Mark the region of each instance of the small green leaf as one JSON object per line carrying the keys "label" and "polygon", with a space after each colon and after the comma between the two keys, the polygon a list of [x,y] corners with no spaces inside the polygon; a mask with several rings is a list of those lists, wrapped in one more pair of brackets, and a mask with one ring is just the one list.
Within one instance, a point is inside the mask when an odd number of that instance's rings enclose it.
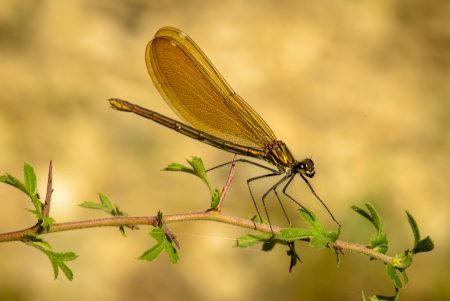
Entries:
{"label": "small green leaf", "polygon": [[179,260],[179,255],[176,249],[173,245],[171,241],[167,240],[165,240],[164,243],[164,248],[169,257],[170,260],[172,264],[177,263]]}
{"label": "small green leaf", "polygon": [[208,181],[204,165],[200,157],[193,156],[190,162],[188,159],[188,162],[192,167],[194,171],[194,173],[204,181],[207,183],[208,183]]}
{"label": "small green leaf", "polygon": [[317,248],[322,248],[327,246],[333,242],[327,235],[328,235],[324,230],[322,225],[313,212],[305,208],[302,208],[298,210],[302,216],[305,220],[305,221],[311,225],[311,229],[310,231],[311,235],[310,246]]}
{"label": "small green leaf", "polygon": [[65,261],[72,261],[76,259],[79,256],[72,252],[54,252],[55,256],[60,260]]}
{"label": "small green leaf", "polygon": [[413,216],[407,211],[406,212],[408,221],[411,227],[413,233],[414,239],[414,244],[413,253],[415,254],[421,252],[428,252],[434,249],[434,244],[431,238],[428,235],[425,239],[421,239],[420,232],[417,224]]}
{"label": "small green leaf", "polygon": [[34,214],[37,219],[41,220],[43,216],[42,215],[43,204],[39,199],[36,191],[37,187],[36,180],[36,176],[34,170],[32,166],[24,162],[24,183],[23,183],[12,175],[7,174],[3,176],[0,176],[0,181],[5,183],[11,185],[16,188],[27,194],[30,198],[34,206],[34,210],[27,210]]}
{"label": "small green leaf", "polygon": [[38,237],[34,235],[30,234],[26,234],[21,237],[22,241],[26,243],[31,245],[32,243],[39,244],[40,244],[48,249],[51,249],[51,247],[49,243]]}
{"label": "small green leaf", "polygon": [[393,282],[396,288],[402,288],[402,283],[400,279],[397,274],[396,270],[393,265],[389,264],[387,264],[387,272],[389,277]]}
{"label": "small green leaf", "polygon": [[257,244],[266,241],[272,237],[272,235],[267,233],[268,234],[249,234],[241,236],[236,239],[236,247],[242,248],[246,248]]}
{"label": "small green leaf", "polygon": [[58,265],[59,267],[63,272],[68,280],[72,281],[73,279],[73,273],[71,269],[63,262],[62,262]]}
{"label": "small green leaf", "polygon": [[114,207],[112,203],[111,203],[109,199],[105,194],[101,193],[99,193],[99,197],[100,201],[103,206],[103,210],[112,214],[114,211]]}
{"label": "small green leaf", "polygon": [[158,243],[150,249],[144,252],[139,258],[140,259],[148,261],[152,261],[160,255],[163,250],[168,254],[171,263],[177,263],[179,259],[179,255],[177,251],[173,245],[171,239],[169,238],[161,227],[154,227],[149,233]]}
{"label": "small green leaf", "polygon": [[415,244],[416,246],[420,239],[420,234],[419,229],[415,220],[413,216],[407,211],[406,212],[407,218],[412,230],[414,238],[414,246]]}
{"label": "small green leaf", "polygon": [[381,234],[383,235],[377,235],[371,239],[371,240],[367,246],[372,249],[376,250],[376,251],[381,253],[385,255],[388,249],[388,242],[387,238],[385,234]]}
{"label": "small green leaf", "polygon": [[354,205],[352,206],[351,207],[352,211],[353,210],[365,218],[372,222],[372,218],[370,214],[369,214],[363,209],[355,205]]}
{"label": "small green leaf", "polygon": [[23,183],[19,180],[13,176],[9,174],[5,174],[7,175],[0,176],[0,182],[2,182],[10,185],[22,191],[27,194],[28,194],[27,189]]}
{"label": "small green leaf", "polygon": [[210,208],[212,209],[216,209],[219,204],[221,196],[220,191],[216,188],[215,188],[212,193],[211,198],[211,204]]}
{"label": "small green leaf", "polygon": [[406,270],[402,270],[401,273],[403,277],[405,285],[406,284],[409,282],[409,279],[407,275]]}
{"label": "small green leaf", "polygon": [[300,208],[299,211],[301,215],[306,222],[310,224],[313,229],[319,229],[323,230],[323,227],[320,222],[317,218],[315,214],[311,211],[305,208]]}
{"label": "small green leaf", "polygon": [[287,241],[292,241],[308,238],[314,235],[311,229],[293,228],[284,228],[286,229],[282,229],[278,234],[277,232],[276,238]]}
{"label": "small green leaf", "polygon": [[166,239],[166,235],[163,229],[159,227],[154,227],[156,228],[152,228],[152,230],[148,233],[159,243],[161,243]]}
{"label": "small green leaf", "polygon": [[53,270],[55,279],[59,276],[59,270],[63,271],[67,279],[71,281],[73,280],[73,273],[69,267],[65,263],[65,261],[70,261],[74,260],[78,257],[75,253],[71,252],[56,252],[52,251],[49,244],[43,240],[32,235],[27,235],[22,237],[22,241],[31,246],[32,246],[46,254],[50,261],[52,265]]}
{"label": "small green leaf", "polygon": [[[110,200],[108,196],[100,192],[99,197],[100,203],[90,202],[92,201],[86,201],[78,205],[84,208],[90,209],[101,210],[113,216],[127,216],[127,213],[120,210],[118,206],[114,206],[112,202]],[[125,235],[125,230],[124,225],[120,225],[122,226],[119,226],[119,230],[124,237]],[[132,228],[131,225],[130,228]]]}
{"label": "small green leaf", "polygon": [[432,239],[428,236],[427,237],[419,241],[418,242],[413,249],[414,254],[422,252],[428,252],[433,250],[434,248],[434,243]]}
{"label": "small green leaf", "polygon": [[24,183],[27,190],[27,193],[31,196],[36,196],[36,190],[37,186],[36,177],[33,167],[27,163],[24,163]]}
{"label": "small green leaf", "polygon": [[182,164],[176,163],[172,163],[162,170],[169,171],[179,171],[194,174],[194,170],[193,169],[186,166]]}
{"label": "small green leaf", "polygon": [[378,234],[382,234],[383,232],[384,225],[383,221],[376,210],[375,209],[370,203],[366,203],[366,207],[368,208],[368,212],[367,212],[363,209],[356,206],[352,206],[351,208],[365,218],[371,222],[377,230]]}
{"label": "small green leaf", "polygon": [[48,232],[51,226],[55,221],[52,217],[47,216],[43,216],[41,220],[40,226],[46,231]]}
{"label": "small green leaf", "polygon": [[158,257],[164,249],[165,247],[163,243],[159,243],[155,245],[155,246],[148,250],[143,253],[139,258],[139,259],[148,261],[152,261]]}
{"label": "small green leaf", "polygon": [[79,206],[89,209],[94,209],[103,210],[103,205],[99,203],[89,202],[91,201],[86,201],[79,205]]}
{"label": "small green leaf", "polygon": [[100,192],[99,197],[100,203],[90,202],[91,201],[86,201],[80,204],[79,206],[89,209],[93,209],[105,211],[106,212],[113,216],[127,216],[127,213],[120,210],[118,206],[114,206],[110,200],[108,196]]}
{"label": "small green leaf", "polygon": [[193,156],[191,160],[187,160],[187,161],[191,167],[188,167],[182,164],[176,163],[172,163],[163,170],[170,171],[179,171],[189,173],[195,175],[201,179],[207,186],[211,196],[211,209],[216,209],[220,201],[220,192],[217,188],[213,189],[208,179],[206,171],[203,162],[200,157]]}
{"label": "small green leaf", "polygon": [[382,234],[384,229],[384,223],[380,216],[373,206],[369,203],[366,203],[366,206],[370,212],[373,219],[373,223],[379,234]]}

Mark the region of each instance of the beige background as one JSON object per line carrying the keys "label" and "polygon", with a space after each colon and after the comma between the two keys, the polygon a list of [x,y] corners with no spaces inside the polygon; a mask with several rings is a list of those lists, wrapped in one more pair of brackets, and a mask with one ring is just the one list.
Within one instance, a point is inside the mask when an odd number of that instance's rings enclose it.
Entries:
{"label": "beige background", "polygon": [[[38,174],[40,193],[44,194],[48,162],[53,159],[55,188],[52,216],[59,222],[102,217],[106,215],[78,207],[84,200],[95,200],[98,192],[103,192],[131,215],[153,215],[159,209],[168,214],[207,209],[209,202],[206,187],[194,177],[160,171],[169,163],[183,161],[193,155],[201,156],[208,167],[231,160],[232,155],[184,137],[175,132],[131,115],[111,110],[105,100],[110,97],[122,97],[175,118],[153,86],[144,65],[144,47],[159,27],[170,25],[181,28],[197,42],[236,91],[253,106],[300,160],[309,155],[315,160],[318,172],[312,183],[343,225],[342,239],[364,242],[373,234],[371,227],[348,208],[354,204],[373,203],[385,218],[393,255],[412,245],[412,237],[403,212],[407,208],[416,218],[424,235],[431,235],[436,244],[435,252],[417,256],[409,272],[410,282],[402,292],[403,300],[449,300],[449,184],[450,7],[448,1],[175,1],[10,1],[0,2],[0,171],[21,176],[23,161],[34,165]],[[146,227],[122,237],[116,229],[104,228],[53,234],[45,237],[59,251],[72,250],[81,256],[70,264],[76,276],[72,283],[61,277],[54,281],[50,264],[44,256],[20,243],[5,243],[0,246],[0,300],[170,300],[358,300],[361,292],[390,294],[392,289],[382,266],[354,253],[344,257],[339,268],[335,267],[335,258],[327,251],[318,251],[299,245],[304,263],[289,274],[285,250],[281,248],[267,254],[255,248],[244,250],[233,248],[233,238],[248,231],[210,222],[172,225],[182,245],[180,263],[172,266],[164,255],[152,264],[135,259],[153,244]],[[29,206],[25,197],[8,186],[0,185],[0,232],[25,228],[35,222],[24,208]],[[262,172],[250,166],[240,166],[224,209],[228,213],[247,217],[255,213],[244,180]],[[331,221],[297,178],[291,190],[307,206],[315,210],[330,227]],[[225,181],[227,169],[210,174],[212,180],[218,187]],[[273,218],[279,225],[284,223],[278,207],[272,206]],[[261,194],[271,181],[263,181],[254,187]],[[293,217],[295,208],[288,207]]]}

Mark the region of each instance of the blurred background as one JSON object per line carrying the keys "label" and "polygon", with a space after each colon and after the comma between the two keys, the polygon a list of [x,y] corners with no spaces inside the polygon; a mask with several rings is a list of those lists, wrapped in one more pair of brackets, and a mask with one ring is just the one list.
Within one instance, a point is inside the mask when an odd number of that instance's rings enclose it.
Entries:
{"label": "blurred background", "polygon": [[[403,211],[409,210],[416,219],[424,236],[431,235],[437,248],[432,252],[418,255],[408,273],[410,282],[401,293],[403,300],[450,300],[449,214],[450,142],[450,6],[448,1],[391,0],[371,1],[142,1],[26,1],[2,0],[0,11],[0,174],[10,173],[21,178],[24,161],[32,164],[37,171],[40,194],[44,196],[49,161],[53,159],[54,193],[51,215],[59,222],[105,217],[101,212],[81,208],[77,205],[86,200],[97,201],[97,192],[104,192],[123,210],[132,215],[154,215],[159,209],[168,214],[202,210],[209,207],[208,191],[202,182],[192,176],[161,171],[171,162],[182,162],[194,155],[201,156],[206,166],[211,167],[232,159],[232,155],[190,139],[150,121],[110,109],[106,98],[120,97],[175,118],[174,114],[158,94],[147,73],[144,61],[144,47],[160,27],[169,25],[178,27],[190,35],[204,51],[233,88],[262,116],[298,159],[313,157],[318,173],[311,182],[343,226],[341,239],[365,243],[373,233],[371,226],[351,210],[349,206],[371,202],[385,219],[390,246],[389,254],[394,254],[412,246],[413,238]],[[115,228],[101,228],[45,235],[56,251],[75,251],[80,257],[69,264],[75,275],[72,283],[61,276],[55,281],[49,260],[36,250],[19,243],[5,243],[0,246],[0,300],[173,300],[178,298],[197,300],[359,300],[361,292],[391,294],[392,288],[382,264],[369,262],[363,255],[347,254],[337,268],[334,255],[325,250],[312,250],[305,245],[297,244],[304,263],[288,273],[289,260],[281,246],[269,253],[261,252],[258,247],[242,250],[233,247],[234,238],[249,231],[213,222],[194,222],[170,225],[182,245],[180,262],[172,266],[165,254],[152,264],[135,259],[154,244],[145,226],[122,237]],[[6,185],[0,185],[0,232],[19,230],[34,224],[33,218],[24,208],[31,207],[23,194]],[[248,218],[255,213],[246,185],[245,179],[264,173],[252,166],[240,165],[224,207],[226,213]],[[290,189],[301,202],[316,212],[330,229],[335,228],[325,210],[318,205],[298,178]],[[213,184],[220,187],[225,181],[228,170],[224,168],[209,174]],[[271,216],[276,224],[287,225],[272,198]],[[268,180],[257,183],[254,187],[258,196],[274,182]],[[292,219],[301,226],[294,207],[285,202]]]}

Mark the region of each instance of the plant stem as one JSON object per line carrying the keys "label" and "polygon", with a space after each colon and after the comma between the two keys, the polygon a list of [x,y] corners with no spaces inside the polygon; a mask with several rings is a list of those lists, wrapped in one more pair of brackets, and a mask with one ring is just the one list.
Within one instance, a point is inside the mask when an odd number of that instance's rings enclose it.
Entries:
{"label": "plant stem", "polygon": [[[217,211],[207,211],[205,212],[197,212],[168,215],[164,215],[163,222],[165,224],[190,221],[203,221],[207,220],[219,222],[267,233],[278,233],[282,228],[274,226],[271,229],[269,225],[257,223],[250,220],[234,216],[224,214]],[[157,226],[158,222],[156,216],[127,217],[123,216],[105,218],[79,221],[59,223],[52,224],[48,232],[39,234],[41,235],[49,233],[91,228],[96,227],[121,226],[124,225],[146,225]],[[375,251],[363,245],[339,240],[334,241],[335,248],[343,252],[350,251],[366,255],[386,263],[391,263],[393,258],[384,254]],[[23,236],[27,234],[38,234],[39,227],[34,226],[22,230],[5,233],[0,233],[0,242],[17,241],[21,241]]]}

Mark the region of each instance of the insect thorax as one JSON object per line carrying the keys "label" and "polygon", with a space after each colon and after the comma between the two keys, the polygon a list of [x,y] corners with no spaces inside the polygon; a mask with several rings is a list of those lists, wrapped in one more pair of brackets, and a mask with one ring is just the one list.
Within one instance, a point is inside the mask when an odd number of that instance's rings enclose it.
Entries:
{"label": "insect thorax", "polygon": [[292,167],[296,165],[297,161],[293,157],[290,151],[287,147],[284,142],[278,140],[273,144],[265,146],[266,153],[264,159],[270,163],[276,166],[281,171],[287,172],[292,169]]}

